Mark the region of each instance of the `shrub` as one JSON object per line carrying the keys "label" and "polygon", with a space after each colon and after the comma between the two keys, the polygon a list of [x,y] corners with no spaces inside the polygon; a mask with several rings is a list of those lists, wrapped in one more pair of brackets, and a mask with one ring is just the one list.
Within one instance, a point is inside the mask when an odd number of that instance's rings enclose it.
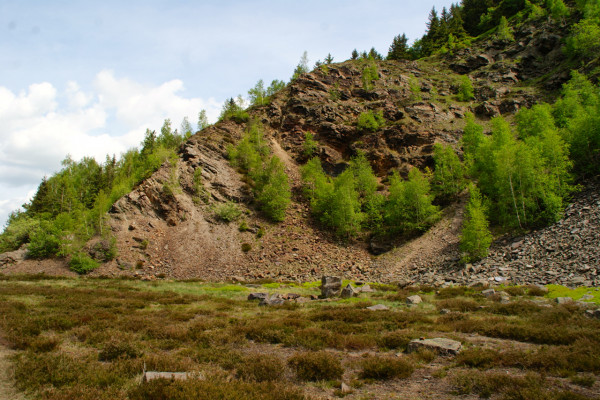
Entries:
{"label": "shrub", "polygon": [[381,128],[385,123],[385,119],[384,119],[382,111],[377,112],[379,113],[374,113],[371,111],[367,111],[369,112],[364,112],[360,114],[358,118],[357,127],[360,131],[375,132]]}
{"label": "shrub", "polygon": [[99,266],[99,263],[90,257],[86,254],[82,253],[75,253],[71,258],[69,262],[69,268],[73,271],[79,274],[85,274],[95,269]]}
{"label": "shrub", "polygon": [[402,358],[398,358],[377,356],[370,356],[361,361],[361,370],[358,376],[362,379],[387,380],[395,378],[407,378],[411,376],[414,370],[412,363],[406,359]]}
{"label": "shrub", "polygon": [[306,381],[313,381],[339,379],[342,377],[344,370],[338,358],[334,355],[324,351],[314,352],[297,353],[288,360],[288,364],[296,373],[299,379]]}
{"label": "shrub", "polygon": [[242,212],[239,207],[234,202],[228,201],[229,202],[217,204],[214,208],[214,213],[221,219],[226,222],[230,222],[236,220],[241,216]]}
{"label": "shrub", "polygon": [[371,59],[364,68],[362,72],[362,78],[363,86],[364,90],[372,90],[374,86],[372,82],[379,79],[379,74],[378,70],[377,65],[373,59]]}
{"label": "shrub", "polygon": [[43,221],[38,230],[34,231],[30,238],[30,242],[27,249],[27,257],[38,259],[48,258],[57,255],[61,249],[60,231],[55,228],[51,223]]}
{"label": "shrub", "polygon": [[130,344],[125,342],[117,342],[113,341],[105,345],[98,355],[98,361],[113,361],[119,359],[131,359],[139,357],[140,353]]}
{"label": "shrub", "polygon": [[465,75],[461,76],[458,94],[458,100],[464,102],[474,99],[474,89],[471,81],[469,77]]}
{"label": "shrub", "polygon": [[251,244],[247,243],[243,243],[241,247],[242,251],[244,252],[248,252],[250,251],[252,247]]}
{"label": "shrub", "polygon": [[305,139],[303,145],[303,154],[308,157],[312,157],[313,153],[314,154],[318,147],[318,143],[314,140],[314,135],[310,132],[306,132],[304,138]]}
{"label": "shrub", "polygon": [[284,370],[284,363],[278,357],[269,355],[264,355],[252,355],[244,358],[238,367],[237,374],[238,378],[257,382],[274,381],[280,380],[282,378]]}
{"label": "shrub", "polygon": [[241,221],[238,227],[238,230],[241,232],[245,232],[249,230],[249,227],[246,221],[244,220],[242,221]]}
{"label": "shrub", "polygon": [[409,342],[414,339],[414,335],[407,331],[394,331],[383,334],[379,337],[377,343],[380,348],[389,349],[402,349],[406,348]]}

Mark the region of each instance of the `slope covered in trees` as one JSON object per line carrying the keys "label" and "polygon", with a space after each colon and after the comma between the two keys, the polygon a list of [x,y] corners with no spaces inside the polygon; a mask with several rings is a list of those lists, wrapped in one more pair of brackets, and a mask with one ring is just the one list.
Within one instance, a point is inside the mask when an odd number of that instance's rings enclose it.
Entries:
{"label": "slope covered in trees", "polygon": [[[395,38],[387,61],[375,50],[353,54],[352,60],[336,64],[330,55],[311,72],[304,54],[289,84],[274,80],[267,89],[262,80],[249,90],[249,108],[242,97],[226,101],[218,123],[208,129],[205,115],[199,117],[198,129],[203,131],[187,140],[192,131],[186,118],[179,134],[166,121],[159,135],[148,130],[141,148],[100,164],[91,159],[65,160],[62,171],[43,181],[25,212],[14,214],[0,240],[1,249],[7,252],[28,243],[28,257],[66,257],[74,270],[84,272],[119,255],[111,264],[127,272],[170,273],[173,268],[187,268],[186,277],[212,262],[214,276],[253,267],[277,271],[285,263],[298,270],[315,270],[317,248],[330,265],[342,259],[337,243],[352,247],[347,256],[369,266],[366,249],[376,238],[397,245],[428,230],[440,217],[443,209],[470,194],[462,238],[463,261],[484,257],[491,233],[523,233],[558,220],[577,181],[599,174],[599,89],[587,76],[594,76],[594,38],[585,36],[588,28],[599,25],[596,2],[473,2],[466,1],[449,9],[431,13],[426,35],[410,47],[404,34]],[[551,63],[536,69],[537,54],[554,54]],[[562,73],[580,67],[559,94],[553,88],[569,79]],[[285,151],[276,157],[271,150],[272,139]],[[564,47],[550,32],[564,33]],[[530,31],[538,22],[545,31]]]}

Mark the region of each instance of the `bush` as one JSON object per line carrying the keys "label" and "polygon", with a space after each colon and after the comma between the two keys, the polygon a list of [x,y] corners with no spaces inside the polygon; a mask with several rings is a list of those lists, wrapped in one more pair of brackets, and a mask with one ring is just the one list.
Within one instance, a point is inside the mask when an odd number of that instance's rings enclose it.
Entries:
{"label": "bush", "polygon": [[99,266],[99,263],[90,257],[86,254],[82,253],[75,253],[71,258],[69,262],[69,268],[73,271],[79,274],[85,274],[95,269]]}
{"label": "bush", "polygon": [[314,154],[318,147],[318,143],[314,140],[314,136],[311,132],[307,132],[306,131],[304,139],[305,138],[303,145],[303,153],[306,157],[310,157]]}
{"label": "bush", "polygon": [[242,212],[239,207],[234,202],[228,201],[228,202],[219,204],[214,207],[214,211],[217,216],[221,219],[226,222],[230,222],[236,220],[241,216]]}
{"label": "bush", "polygon": [[458,100],[464,102],[474,99],[474,89],[471,81],[469,77],[465,75],[463,75],[460,82],[458,94]]}
{"label": "bush", "polygon": [[259,382],[272,381],[276,381],[282,378],[284,370],[284,364],[278,357],[269,355],[252,355],[244,358],[240,364],[237,371],[237,376],[242,379]]}
{"label": "bush", "polygon": [[357,127],[360,131],[375,132],[381,128],[385,123],[385,119],[384,119],[382,111],[377,112],[379,113],[374,113],[371,111],[367,111],[369,112],[364,112],[360,114],[358,118]]}
{"label": "bush", "polygon": [[251,244],[247,243],[243,243],[241,247],[242,251],[244,252],[248,252],[250,251],[252,247]]}
{"label": "bush", "polygon": [[34,231],[30,238],[30,242],[27,249],[27,256],[31,258],[38,259],[48,258],[57,255],[61,249],[61,245],[60,232],[50,223],[44,221],[38,230]]}
{"label": "bush", "polygon": [[414,368],[411,362],[402,358],[397,358],[377,356],[372,356],[365,359],[361,362],[361,370],[358,376],[362,379],[387,380],[395,378],[407,378],[411,376],[414,370]]}
{"label": "bush", "polygon": [[288,361],[288,365],[295,371],[299,379],[306,381],[313,381],[339,379],[342,377],[344,370],[338,358],[334,355],[324,351],[312,352],[298,353],[290,358]]}
{"label": "bush", "polygon": [[109,342],[100,352],[98,355],[98,361],[113,361],[119,359],[131,359],[139,357],[140,353],[132,346],[128,343],[124,342]]}

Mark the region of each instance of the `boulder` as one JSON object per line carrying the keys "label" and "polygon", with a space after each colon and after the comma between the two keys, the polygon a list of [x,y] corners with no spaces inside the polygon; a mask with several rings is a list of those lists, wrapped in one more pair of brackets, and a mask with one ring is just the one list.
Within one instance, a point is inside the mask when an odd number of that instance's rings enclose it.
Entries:
{"label": "boulder", "polygon": [[285,301],[279,294],[273,294],[272,296],[262,299],[259,304],[261,306],[273,306],[282,305],[286,302]]}
{"label": "boulder", "polygon": [[597,310],[586,310],[586,315],[591,318],[600,319],[600,309],[595,309]]}
{"label": "boulder", "polygon": [[382,304],[376,304],[378,305],[374,305],[366,308],[369,310],[374,311],[378,311],[389,310],[389,307],[386,306]]}
{"label": "boulder", "polygon": [[367,284],[359,288],[360,290],[360,292],[367,293],[372,293],[375,291],[370,287],[371,286]]}
{"label": "boulder", "polygon": [[341,293],[341,297],[344,298],[350,298],[358,295],[359,292],[350,284],[349,284],[345,287],[344,287]]}
{"label": "boulder", "polygon": [[406,301],[407,301],[407,304],[412,305],[420,304],[422,302],[422,298],[421,297],[417,295],[412,295],[414,296],[409,296]]}
{"label": "boulder", "polygon": [[563,304],[568,304],[573,302],[573,299],[570,297],[557,297],[555,300],[556,303],[560,305]]}
{"label": "boulder", "polygon": [[493,289],[486,289],[481,292],[481,294],[487,298],[492,297],[497,292]]}
{"label": "boulder", "polygon": [[263,300],[267,298],[268,297],[268,293],[250,293],[247,299],[250,300]]}
{"label": "boulder", "polygon": [[342,280],[340,277],[328,276],[322,276],[321,293],[321,297],[325,298],[329,298],[339,296],[342,284]]}
{"label": "boulder", "polygon": [[459,342],[454,340],[443,338],[434,338],[432,339],[415,339],[409,342],[407,348],[407,352],[410,353],[417,351],[421,348],[431,350],[441,355],[455,355],[459,353],[463,345]]}

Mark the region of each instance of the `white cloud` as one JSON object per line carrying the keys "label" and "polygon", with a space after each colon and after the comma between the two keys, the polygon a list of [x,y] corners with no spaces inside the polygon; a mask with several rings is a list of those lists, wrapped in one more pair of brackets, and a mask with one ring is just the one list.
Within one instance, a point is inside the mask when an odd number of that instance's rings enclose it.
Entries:
{"label": "white cloud", "polygon": [[93,83],[94,91],[85,93],[77,82],[69,82],[61,92],[48,82],[30,85],[26,91],[16,94],[0,86],[0,194],[0,226],[4,222],[12,207],[20,206],[35,189],[44,175],[50,175],[60,169],[60,161],[69,153],[76,161],[84,156],[93,156],[99,161],[103,161],[106,154],[119,154],[140,143],[147,128],[159,130],[165,118],[171,118],[173,128],[178,128],[184,116],[188,116],[190,123],[196,121],[199,110],[205,109],[210,120],[216,120],[222,105],[213,99],[187,98],[180,95],[184,88],[183,81],[172,80],[157,86],[145,85],[126,78],[116,78],[112,71],[105,70],[98,73]]}

